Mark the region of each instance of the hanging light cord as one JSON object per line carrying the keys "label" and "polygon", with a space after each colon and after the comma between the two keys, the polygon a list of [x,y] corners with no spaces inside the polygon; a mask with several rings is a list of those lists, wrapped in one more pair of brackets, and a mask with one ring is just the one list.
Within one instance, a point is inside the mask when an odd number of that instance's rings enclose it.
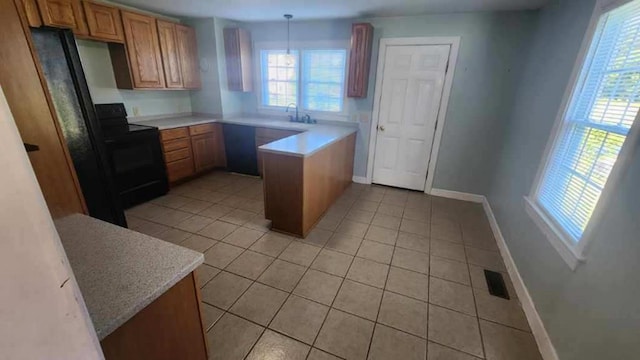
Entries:
{"label": "hanging light cord", "polygon": [[285,14],[284,16],[287,20],[287,55],[290,55],[290,19],[294,16],[290,14]]}

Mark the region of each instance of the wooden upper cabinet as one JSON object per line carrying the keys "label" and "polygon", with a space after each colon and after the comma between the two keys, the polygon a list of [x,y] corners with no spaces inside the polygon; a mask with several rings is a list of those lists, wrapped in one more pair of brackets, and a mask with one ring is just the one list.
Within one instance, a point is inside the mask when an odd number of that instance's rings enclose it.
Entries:
{"label": "wooden upper cabinet", "polygon": [[197,40],[195,31],[193,28],[179,24],[175,24],[177,39],[179,59],[184,87],[188,89],[197,89],[201,88],[201,82],[199,68],[199,57],[197,47]]}
{"label": "wooden upper cabinet", "polygon": [[43,24],[47,26],[72,29],[73,32],[77,35],[84,36],[88,35],[88,30],[84,18],[82,7],[80,0],[37,0],[37,4],[39,9]]}
{"label": "wooden upper cabinet", "polygon": [[17,4],[23,8],[29,27],[39,27],[43,25],[42,21],[36,0],[18,0]]}
{"label": "wooden upper cabinet", "polygon": [[83,3],[90,37],[97,40],[102,40],[110,42],[124,42],[124,35],[122,25],[122,20],[120,15],[120,11],[118,8],[104,4],[85,1]]}
{"label": "wooden upper cabinet", "polygon": [[356,23],[352,25],[352,34],[348,76],[347,97],[366,97],[367,95],[369,73],[373,35],[373,28],[371,24],[367,23]]}
{"label": "wooden upper cabinet", "polygon": [[160,45],[164,69],[164,72],[167,88],[184,88],[182,73],[180,58],[178,50],[178,42],[176,28],[176,24],[167,21],[157,20]]}
{"label": "wooden upper cabinet", "polygon": [[252,91],[252,82],[251,59],[252,55],[251,46],[251,39],[250,34],[247,30],[239,28],[227,28],[223,29],[226,59],[227,77],[229,90],[247,92]]}
{"label": "wooden upper cabinet", "polygon": [[122,11],[122,18],[125,36],[127,54],[130,66],[131,76],[133,88],[165,88],[165,83],[156,20],[154,17],[126,11]]}

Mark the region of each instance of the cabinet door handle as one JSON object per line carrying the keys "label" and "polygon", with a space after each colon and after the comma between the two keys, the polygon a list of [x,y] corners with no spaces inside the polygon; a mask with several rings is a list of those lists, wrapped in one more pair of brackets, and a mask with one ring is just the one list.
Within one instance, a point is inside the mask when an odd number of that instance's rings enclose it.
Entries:
{"label": "cabinet door handle", "polygon": [[31,144],[25,143],[23,143],[25,148],[27,152],[32,152],[39,151],[40,149],[38,145]]}

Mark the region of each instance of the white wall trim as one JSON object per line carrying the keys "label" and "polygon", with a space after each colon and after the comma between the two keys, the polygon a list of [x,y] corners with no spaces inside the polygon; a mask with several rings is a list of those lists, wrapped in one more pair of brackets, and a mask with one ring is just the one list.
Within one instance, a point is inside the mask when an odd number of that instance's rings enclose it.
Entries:
{"label": "white wall trim", "polygon": [[525,314],[543,359],[546,360],[559,360],[556,350],[536,309],[533,301],[512,257],[487,198],[483,196],[482,203],[500,252]]}
{"label": "white wall trim", "polygon": [[463,201],[467,201],[477,203],[482,203],[485,201],[485,197],[482,195],[468,193],[449,190],[440,189],[436,188],[432,188],[430,194],[430,195],[459,200]]}
{"label": "white wall trim", "polygon": [[536,309],[533,301],[512,257],[487,198],[483,195],[474,194],[433,188],[430,195],[444,197],[459,200],[475,202],[482,204],[498,246],[500,253],[526,316],[539,350],[544,360],[559,360],[556,350],[551,341],[544,325]]}
{"label": "white wall trim", "polygon": [[573,271],[576,269],[580,262],[584,261],[584,257],[578,252],[577,252],[575,244],[571,244],[569,237],[565,235],[562,229],[555,225],[533,199],[529,197],[524,197],[525,210],[529,216],[543,233],[548,240],[561,257]]}
{"label": "white wall trim", "polygon": [[369,140],[369,146],[366,177],[369,184],[372,182],[373,172],[373,165],[375,157],[375,148],[377,137],[377,133],[376,129],[379,120],[380,102],[385,59],[387,46],[410,45],[450,45],[449,66],[445,76],[445,82],[443,88],[443,92],[436,122],[436,129],[431,150],[430,159],[424,193],[431,193],[441,140],[448,107],[449,100],[456,66],[460,42],[461,37],[408,37],[406,38],[384,38],[380,39],[379,51],[377,67],[374,100]]}
{"label": "white wall trim", "polygon": [[366,177],[357,176],[353,176],[352,182],[353,181],[354,183],[365,184],[371,184],[371,182],[368,182]]}

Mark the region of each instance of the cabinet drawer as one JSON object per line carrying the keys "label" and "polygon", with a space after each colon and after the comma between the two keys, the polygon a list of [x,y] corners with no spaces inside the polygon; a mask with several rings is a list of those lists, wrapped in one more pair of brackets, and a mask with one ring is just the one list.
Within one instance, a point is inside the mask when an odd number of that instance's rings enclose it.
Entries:
{"label": "cabinet drawer", "polygon": [[165,161],[168,163],[187,158],[191,156],[191,152],[189,148],[184,148],[178,150],[167,152],[165,154]]}
{"label": "cabinet drawer", "polygon": [[181,149],[189,148],[190,147],[190,143],[189,139],[185,138],[184,139],[180,139],[163,142],[163,146],[164,150],[165,153]]}
{"label": "cabinet drawer", "polygon": [[194,174],[194,166],[193,159],[191,157],[172,162],[166,164],[169,181],[172,183],[182,179],[190,176]]}
{"label": "cabinet drawer", "polygon": [[215,130],[215,124],[213,123],[208,123],[204,124],[196,125],[189,127],[189,132],[191,136],[208,133],[214,132]]}
{"label": "cabinet drawer", "polygon": [[256,137],[279,139],[280,139],[294,135],[300,133],[300,131],[286,130],[273,129],[265,128],[256,128]]}
{"label": "cabinet drawer", "polygon": [[160,131],[162,141],[166,141],[176,139],[183,138],[187,138],[189,134],[188,128],[186,127],[180,127],[182,128],[178,128],[163,130]]}

